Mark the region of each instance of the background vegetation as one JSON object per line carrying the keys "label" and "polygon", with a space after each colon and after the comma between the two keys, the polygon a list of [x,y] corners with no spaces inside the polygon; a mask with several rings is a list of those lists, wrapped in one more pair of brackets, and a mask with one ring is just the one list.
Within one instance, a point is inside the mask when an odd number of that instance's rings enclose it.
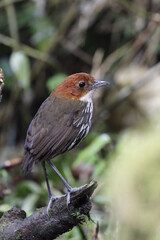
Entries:
{"label": "background vegetation", "polygon": [[[132,1],[128,0],[81,0],[77,1],[65,0],[0,0],[0,67],[3,68],[5,79],[2,102],[0,106],[0,214],[15,205],[25,210],[29,216],[38,207],[42,207],[48,203],[47,191],[43,173],[41,167],[36,166],[30,176],[24,176],[20,164],[23,154],[23,146],[28,125],[42,102],[56,85],[68,75],[77,72],[88,72],[98,79],[105,79],[111,81],[110,88],[97,92],[94,97],[95,107],[92,129],[86,139],[75,149],[70,152],[56,158],[55,163],[62,173],[68,180],[72,186],[82,185],[92,179],[98,180],[99,186],[93,199],[94,204],[91,217],[95,222],[99,221],[99,239],[155,240],[160,238],[159,224],[160,182],[159,174],[160,156],[159,112],[160,108],[160,16],[159,12],[160,6],[159,0]],[[58,239],[96,239],[94,235],[95,225],[92,221],[85,226],[81,226],[62,236]],[[63,194],[64,188],[55,173],[48,169],[50,181],[55,195]]]}

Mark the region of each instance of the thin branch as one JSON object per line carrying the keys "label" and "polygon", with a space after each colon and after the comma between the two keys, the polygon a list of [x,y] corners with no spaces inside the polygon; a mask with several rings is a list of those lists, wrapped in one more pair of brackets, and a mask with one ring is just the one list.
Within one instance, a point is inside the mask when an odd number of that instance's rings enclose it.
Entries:
{"label": "thin branch", "polygon": [[[42,52],[38,50],[21,43],[19,45],[19,49],[20,51],[24,51],[26,54],[27,55],[34,58],[38,60],[40,60],[49,64],[55,68],[57,69],[61,69],[60,68],[58,61],[54,58],[53,58],[48,54],[44,52]],[[0,34],[0,43],[1,43],[9,47],[14,48],[17,46],[17,42],[12,38],[9,37],[2,34]]]}
{"label": "thin branch", "polygon": [[47,207],[42,208],[33,213],[30,217],[26,218],[26,213],[22,210],[16,209],[18,208],[13,208],[4,214],[0,220],[0,239],[5,240],[19,239],[24,240],[51,240],[56,238],[60,235],[66,232],[71,230],[73,227],[85,222],[89,219],[89,215],[91,208],[91,203],[90,198],[97,186],[96,182],[92,181],[90,184],[86,185],[80,190],[71,194],[71,204],[67,208],[67,197],[65,196],[56,199],[56,200],[53,204],[48,217],[47,212]]}
{"label": "thin branch", "polygon": [[5,7],[11,4],[15,4],[14,3],[25,1],[23,0],[6,0],[8,1],[4,0],[6,1],[1,1],[0,5],[0,9],[1,8]]}
{"label": "thin branch", "polygon": [[[75,3],[74,2],[66,12],[62,19],[62,21],[58,27],[57,31],[52,39],[52,41],[48,45],[46,49],[46,53],[53,53],[53,51],[57,46],[65,34],[68,28],[73,21],[73,20],[76,16],[77,12],[77,4]],[[41,63],[38,62],[40,61],[36,61],[33,66],[32,69],[32,76],[34,77],[38,75],[36,74],[41,74],[42,70],[44,69],[45,65]]]}
{"label": "thin branch", "polygon": [[118,106],[130,96],[134,92],[138,89],[142,87],[149,82],[152,81],[153,78],[160,75],[160,63],[158,63],[147,71],[142,78],[141,78],[136,82],[135,82],[128,87],[128,86],[123,88],[108,104],[106,108],[107,108],[107,112],[109,112],[114,109]]}
{"label": "thin branch", "polygon": [[4,0],[5,4],[6,2],[6,8],[5,6],[6,10],[8,19],[9,27],[10,34],[13,39],[15,39],[17,45],[17,49],[19,45],[19,37],[18,30],[17,21],[15,8],[13,4],[14,3],[7,5],[8,0]]}
{"label": "thin branch", "polygon": [[63,48],[67,51],[71,53],[73,55],[80,59],[85,63],[89,65],[92,65],[92,57],[87,53],[81,49],[77,46],[75,45],[70,41],[65,38],[61,39],[60,43]]}
{"label": "thin branch", "polygon": [[[95,67],[93,64],[93,67],[91,71],[91,74],[95,76],[98,80],[99,77],[100,79],[104,77],[107,72],[109,71],[113,64],[121,58],[125,56],[125,55],[128,51],[130,48],[132,41],[129,41],[123,45],[119,48],[117,49],[109,55],[107,57],[103,62],[103,64],[101,60]],[[93,62],[96,61],[95,57],[96,59],[97,53],[98,52],[96,52],[94,58],[93,58]]]}
{"label": "thin branch", "polygon": [[99,227],[99,223],[97,222],[94,228],[94,230],[92,240],[97,240],[98,239]]}
{"label": "thin branch", "polygon": [[18,157],[8,160],[4,161],[1,165],[0,163],[0,170],[3,169],[5,169],[13,167],[19,165],[22,161],[22,157]]}
{"label": "thin branch", "polygon": [[78,225],[78,229],[80,233],[81,237],[81,239],[86,240],[88,239],[85,232],[84,231],[81,225]]}
{"label": "thin branch", "polygon": [[138,16],[142,17],[143,18],[148,20],[152,20],[156,22],[157,23],[159,23],[160,21],[160,14],[150,12],[145,10],[145,8],[139,7],[136,3],[132,3],[126,0],[118,0],[118,2],[126,8],[131,12],[132,12]]}
{"label": "thin branch", "polygon": [[126,55],[123,59],[122,63],[120,64],[124,63],[122,64],[124,65],[131,61],[131,58],[133,62],[133,60],[137,54],[142,48],[146,43],[151,37],[154,33],[157,28],[158,25],[159,27],[159,24],[153,21],[150,21],[142,32],[139,33],[136,38]]}
{"label": "thin branch", "polygon": [[2,88],[4,84],[4,78],[3,71],[0,67],[0,103],[2,99]]}

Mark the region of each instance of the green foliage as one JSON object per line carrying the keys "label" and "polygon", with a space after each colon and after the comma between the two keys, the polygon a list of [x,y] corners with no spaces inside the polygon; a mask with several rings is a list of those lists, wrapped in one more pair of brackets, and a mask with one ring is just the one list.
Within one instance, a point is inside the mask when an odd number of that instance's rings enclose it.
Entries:
{"label": "green foliage", "polygon": [[107,171],[107,181],[104,181],[103,196],[111,196],[112,200],[112,222],[110,232],[114,237],[116,234],[118,239],[128,240],[142,240],[159,239],[159,205],[160,199],[159,176],[160,163],[159,159],[160,153],[160,142],[159,127],[147,126],[141,130],[131,131],[125,134],[120,141],[118,145],[115,153],[112,157],[112,162],[110,167]]}
{"label": "green foliage", "polygon": [[48,197],[46,189],[44,190],[43,186],[41,186],[33,181],[29,180],[27,181],[23,181],[19,183],[14,191],[9,195],[4,198],[3,201],[4,202],[1,207],[2,207],[0,210],[2,211],[6,209],[6,208],[10,209],[13,205],[16,206],[20,207],[24,210],[26,211],[28,217],[34,210],[35,210],[36,206],[42,206],[48,201]]}
{"label": "green foliage", "polygon": [[39,194],[41,190],[41,187],[39,186],[40,185],[32,181],[28,180],[29,181],[22,181],[22,182],[18,184],[17,189],[17,194],[20,195],[26,195],[27,192],[31,192],[34,193]]}
{"label": "green foliage", "polygon": [[43,50],[45,50],[51,42],[54,34],[55,30],[52,23],[51,23],[50,19],[46,18],[35,18],[35,20],[31,26],[33,34],[32,39],[32,43],[33,41],[34,45],[38,47],[38,49]]}
{"label": "green foliage", "polygon": [[10,65],[13,72],[18,82],[20,87],[26,89],[28,89],[30,86],[30,67],[29,60],[25,53],[23,52],[14,52],[11,54],[10,61]]}
{"label": "green foliage", "polygon": [[60,73],[58,73],[48,79],[46,85],[49,92],[50,92],[61,82],[66,78],[66,74]]}
{"label": "green foliage", "polygon": [[[1,170],[0,173],[0,189],[2,186],[6,187],[10,184],[11,178],[9,174],[6,170]],[[4,200],[6,199],[3,199],[2,203],[0,200],[0,218],[3,213],[4,212],[10,209],[11,206]]]}
{"label": "green foliage", "polygon": [[0,218],[2,216],[4,212],[10,210],[11,206],[8,204],[4,204],[6,203],[0,205]]}
{"label": "green foliage", "polygon": [[8,184],[11,178],[9,174],[6,170],[1,170],[0,173],[0,183],[3,184]]}
{"label": "green foliage", "polygon": [[93,162],[97,161],[97,156],[98,158],[97,154],[103,147],[111,142],[111,139],[108,134],[102,134],[94,138],[88,147],[84,147],[86,148],[80,152],[79,153],[77,158],[74,163],[74,166],[76,166],[84,161],[87,161],[87,163],[95,163]]}

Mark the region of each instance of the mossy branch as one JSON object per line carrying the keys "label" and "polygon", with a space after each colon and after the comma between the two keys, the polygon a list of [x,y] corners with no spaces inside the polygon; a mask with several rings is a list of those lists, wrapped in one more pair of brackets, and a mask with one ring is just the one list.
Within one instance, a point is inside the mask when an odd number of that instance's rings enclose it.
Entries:
{"label": "mossy branch", "polygon": [[16,240],[14,239],[21,240],[51,240],[56,238],[60,235],[70,230],[75,226],[86,221],[89,217],[89,215],[91,208],[91,203],[90,198],[97,186],[96,182],[92,181],[90,184],[86,185],[80,190],[71,194],[71,204],[67,208],[67,200],[66,195],[59,198],[54,202],[48,217],[47,212],[47,207],[42,208],[34,212],[30,217],[26,218],[26,213],[22,210],[15,208],[13,208],[7,212],[5,212],[0,220],[0,239],[3,240]]}

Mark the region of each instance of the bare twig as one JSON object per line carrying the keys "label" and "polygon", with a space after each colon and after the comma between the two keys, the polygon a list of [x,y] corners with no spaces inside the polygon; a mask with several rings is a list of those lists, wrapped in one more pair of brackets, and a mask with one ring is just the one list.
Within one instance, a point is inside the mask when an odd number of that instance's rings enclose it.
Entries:
{"label": "bare twig", "polygon": [[[59,63],[57,62],[55,58],[52,57],[48,54],[44,52],[42,52],[38,50],[21,43],[19,45],[19,49],[20,51],[24,51],[26,54],[27,55],[36,59],[47,63],[53,67],[57,69],[60,69]],[[9,37],[2,34],[0,34],[0,43],[1,43],[9,47],[14,48],[17,46],[17,42],[12,38]]]}
{"label": "bare twig", "polygon": [[73,55],[80,59],[87,64],[90,65],[92,64],[92,57],[83,50],[79,48],[79,47],[75,45],[70,41],[64,38],[60,41],[61,46]]}
{"label": "bare twig", "polygon": [[78,229],[80,233],[81,237],[81,239],[86,240],[88,239],[81,225],[78,225]]}
{"label": "bare twig", "polygon": [[18,31],[17,20],[16,15],[15,8],[13,4],[14,3],[12,3],[8,5],[7,6],[8,0],[4,0],[4,1],[6,4],[6,11],[8,19],[9,27],[10,34],[13,39],[15,39],[17,47],[16,45],[17,49],[18,48],[19,42],[19,36]]}
{"label": "bare twig", "polygon": [[3,71],[0,67],[0,103],[2,99],[2,88],[4,84],[4,78]]}
{"label": "bare twig", "polygon": [[[70,7],[66,13],[63,17],[63,19],[57,30],[57,31],[54,36],[52,40],[48,45],[46,51],[46,53],[50,53],[53,52],[53,51],[59,43],[63,37],[67,30],[77,13],[77,7],[76,3],[73,3]],[[32,71],[32,75],[33,77],[37,75],[37,74],[41,74],[41,73],[45,66],[43,63],[39,63],[39,61],[36,61],[33,66]]]}
{"label": "bare twig", "polygon": [[9,160],[4,161],[4,163],[0,164],[0,169],[6,169],[20,164],[22,160],[22,157],[16,157],[18,158],[14,158]]}
{"label": "bare twig", "polygon": [[152,79],[160,74],[160,63],[158,63],[147,71],[142,78],[141,78],[136,82],[135,82],[131,85],[123,88],[108,104],[107,107],[107,113],[109,110],[109,112],[114,109],[120,104],[124,101],[136,90],[140,88],[146,84],[148,84],[146,83],[152,80]]}
{"label": "bare twig", "polygon": [[16,209],[18,208],[13,208],[9,211],[4,213],[4,214],[0,220],[0,240],[11,240],[15,239],[28,240],[51,240],[56,238],[60,235],[70,230],[75,226],[86,221],[89,217],[89,213],[91,209],[91,205],[90,198],[94,191],[97,186],[96,182],[92,181],[90,184],[86,185],[77,192],[71,193],[71,204],[67,208],[67,197],[65,196],[56,199],[56,201],[54,202],[49,214],[50,216],[47,215],[47,207],[42,208],[33,213],[30,217],[26,218],[26,213],[22,210]]}
{"label": "bare twig", "polygon": [[[94,64],[91,72],[95,77],[100,79],[104,77],[106,73],[110,70],[111,67],[116,61],[125,56],[126,52],[127,52],[131,45],[132,41],[130,41],[126,43],[109,55],[107,57],[103,62],[103,64],[100,60],[98,65],[97,63],[96,67],[95,68]],[[97,54],[96,52],[94,58],[96,58]],[[95,59],[92,61],[96,61]]]}
{"label": "bare twig", "polygon": [[92,240],[97,240],[98,239],[99,227],[99,223],[97,222],[94,228],[94,230]]}
{"label": "bare twig", "polygon": [[157,14],[147,11],[145,10],[147,9],[137,6],[137,4],[136,3],[132,3],[126,0],[118,0],[118,2],[130,11],[137,15],[138,16],[142,17],[148,20],[152,20],[156,22],[157,23],[159,23],[160,21],[160,14],[158,13],[159,14],[155,13]]}
{"label": "bare twig", "polygon": [[14,3],[25,1],[23,0],[6,0],[8,1],[4,0],[6,1],[1,1],[0,4],[0,8],[6,7],[7,6],[11,4],[15,4]]}
{"label": "bare twig", "polygon": [[129,50],[126,55],[123,59],[122,63],[125,64],[131,61],[132,58],[132,62],[134,58],[137,54],[142,48],[142,46],[144,46],[148,40],[154,33],[154,32],[156,29],[158,25],[158,23],[153,21],[152,19],[147,25],[143,31],[139,33]]}

